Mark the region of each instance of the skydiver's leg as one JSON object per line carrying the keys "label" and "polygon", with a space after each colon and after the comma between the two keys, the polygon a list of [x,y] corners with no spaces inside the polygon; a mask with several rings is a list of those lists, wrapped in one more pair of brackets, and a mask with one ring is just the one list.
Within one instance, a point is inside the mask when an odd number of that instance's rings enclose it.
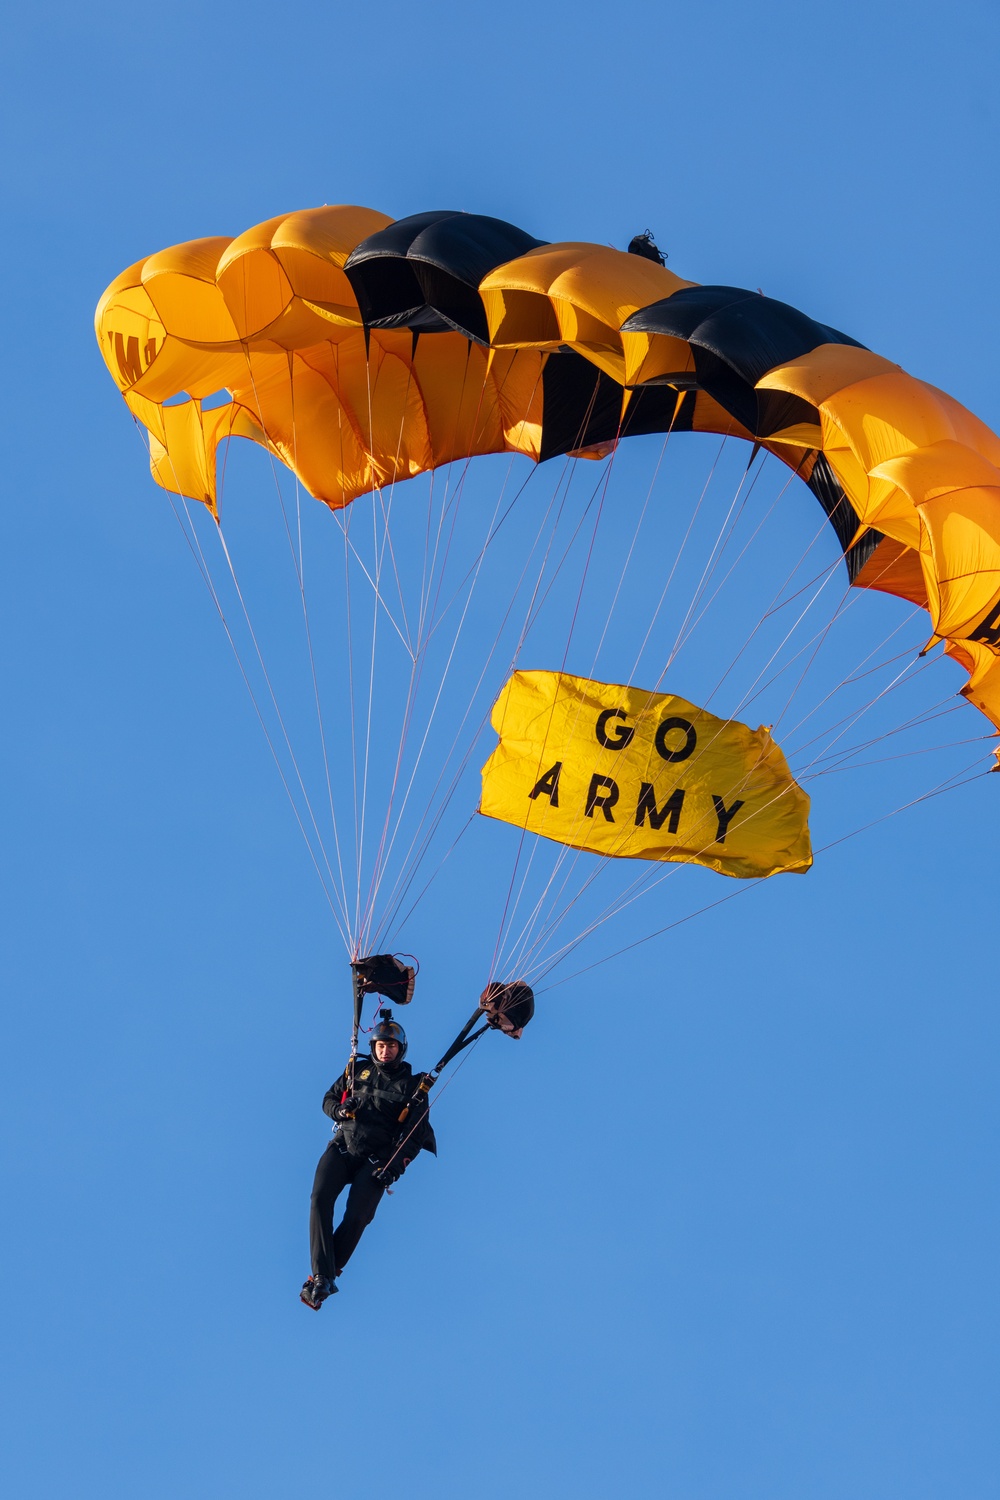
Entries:
{"label": "skydiver's leg", "polygon": [[353,1178],[344,1216],[333,1237],[333,1256],[338,1272],[343,1269],[356,1247],[365,1229],[372,1220],[385,1190],[384,1184],[375,1182],[372,1177],[372,1166],[368,1161],[362,1160]]}
{"label": "skydiver's leg", "polygon": [[334,1246],[333,1218],[336,1199],[352,1177],[352,1159],[332,1141],[320,1159],[315,1173],[310,1210],[310,1248],[313,1274],[333,1279],[336,1275],[337,1264]]}

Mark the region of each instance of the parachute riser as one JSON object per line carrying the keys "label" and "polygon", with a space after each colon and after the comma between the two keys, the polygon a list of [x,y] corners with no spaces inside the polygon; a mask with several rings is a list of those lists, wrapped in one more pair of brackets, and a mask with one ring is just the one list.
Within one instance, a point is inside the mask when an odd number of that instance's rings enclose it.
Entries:
{"label": "parachute riser", "polygon": [[490,1028],[489,1021],[484,1021],[478,1030],[474,1031],[477,1021],[483,1020],[483,1013],[481,1007],[477,1008],[461,1030],[445,1053],[431,1071],[436,1076],[463,1050],[474,1042]]}
{"label": "parachute riser", "polygon": [[443,1056],[428,1073],[423,1074],[413,1095],[398,1117],[398,1123],[402,1124],[407,1119],[413,1105],[417,1103],[422,1095],[426,1096],[438,1080],[441,1073],[451,1060],[490,1029],[489,1022],[485,1022],[478,1030],[473,1030],[482,1013],[479,1006]]}
{"label": "parachute riser", "polygon": [[[459,1054],[490,1030],[500,1031],[514,1039],[519,1038],[534,1013],[534,997],[529,987],[521,981],[506,983],[491,981],[483,992],[476,1008],[451,1045],[430,1072],[421,1076],[409,1100],[398,1117],[397,1126],[404,1126],[414,1106],[427,1097],[445,1067]],[[375,1181],[384,1181],[386,1173],[417,1127],[418,1121],[396,1145],[388,1162],[374,1173]]]}
{"label": "parachute riser", "polygon": [[358,965],[352,964],[353,1008],[353,1018],[350,1057],[347,1071],[348,1077],[348,1085],[342,1096],[341,1101],[342,1105],[354,1090],[355,1069],[358,1047],[364,990],[362,972]]}
{"label": "parachute riser", "polygon": [[476,1008],[443,1056],[428,1074],[423,1075],[414,1094],[399,1117],[398,1123],[404,1123],[412,1107],[422,1094],[428,1093],[448,1063],[490,1030],[498,1030],[517,1040],[534,1013],[534,999],[530,988],[522,982],[502,983],[491,981],[484,991]]}

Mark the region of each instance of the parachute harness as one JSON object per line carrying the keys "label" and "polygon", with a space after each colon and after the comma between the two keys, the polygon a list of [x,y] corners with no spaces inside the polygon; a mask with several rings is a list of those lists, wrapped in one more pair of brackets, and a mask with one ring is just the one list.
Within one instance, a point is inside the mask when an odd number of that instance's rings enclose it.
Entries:
{"label": "parachute harness", "polygon": [[[428,1095],[449,1063],[480,1040],[489,1029],[497,1030],[518,1040],[535,1012],[533,991],[522,981],[501,982],[491,981],[484,990],[475,1010],[448,1048],[431,1070],[420,1075],[413,1093],[398,1116],[397,1123],[402,1129],[413,1110],[423,1103],[429,1112]],[[403,964],[395,955],[377,955],[354,960],[351,965],[354,1000],[354,1018],[351,1053],[347,1071],[347,1087],[341,1095],[342,1105],[353,1090],[363,994],[373,991],[406,1005],[412,998],[417,969]],[[383,1179],[425,1115],[423,1110],[409,1130],[395,1145],[391,1155],[375,1174],[377,1179]]]}

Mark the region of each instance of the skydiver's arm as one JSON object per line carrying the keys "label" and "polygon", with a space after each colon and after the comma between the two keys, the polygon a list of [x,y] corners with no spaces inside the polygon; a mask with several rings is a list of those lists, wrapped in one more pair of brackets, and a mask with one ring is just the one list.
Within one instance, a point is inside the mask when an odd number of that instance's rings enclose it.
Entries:
{"label": "skydiver's arm", "polygon": [[323,1101],[323,1112],[332,1119],[334,1108],[340,1104],[348,1085],[348,1078],[347,1069],[330,1088],[325,1095]]}

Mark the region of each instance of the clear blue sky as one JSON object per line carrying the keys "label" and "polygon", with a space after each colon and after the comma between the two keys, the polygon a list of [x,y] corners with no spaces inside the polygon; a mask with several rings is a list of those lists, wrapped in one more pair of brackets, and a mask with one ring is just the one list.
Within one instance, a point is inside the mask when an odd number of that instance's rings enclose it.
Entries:
{"label": "clear blue sky", "polygon": [[[92,337],[93,305],[118,270],[157,248],[327,201],[367,203],[395,216],[452,205],[509,219],[541,237],[615,243],[651,226],[680,275],[761,288],[848,332],[1000,425],[996,73],[1000,20],[989,4],[567,3],[226,6],[43,4],[7,18],[4,82],[5,321],[2,579],[3,961],[0,1477],[18,1500],[397,1494],[420,1500],[663,1495],[672,1500],[984,1500],[997,1494],[998,1451],[996,870],[1000,776],[927,803],[829,851],[807,878],[782,878],[649,944],[638,958],[552,991],[518,1049],[489,1037],[440,1102],[440,1160],[423,1159],[384,1206],[335,1303],[315,1317],[299,1305],[311,1170],[328,1134],[319,1099],[342,1064],[348,1025],[343,955],[227,647],[162,494],[154,487]],[[414,1061],[428,1064],[464,1018],[496,930],[492,872],[449,886],[407,937],[426,965],[408,1025]],[[814,827],[823,842],[893,805],[893,772],[815,798]],[[710,670],[717,637],[707,631],[697,661]],[[887,633],[894,601],[873,603]],[[696,900],[719,889],[694,874]]]}

